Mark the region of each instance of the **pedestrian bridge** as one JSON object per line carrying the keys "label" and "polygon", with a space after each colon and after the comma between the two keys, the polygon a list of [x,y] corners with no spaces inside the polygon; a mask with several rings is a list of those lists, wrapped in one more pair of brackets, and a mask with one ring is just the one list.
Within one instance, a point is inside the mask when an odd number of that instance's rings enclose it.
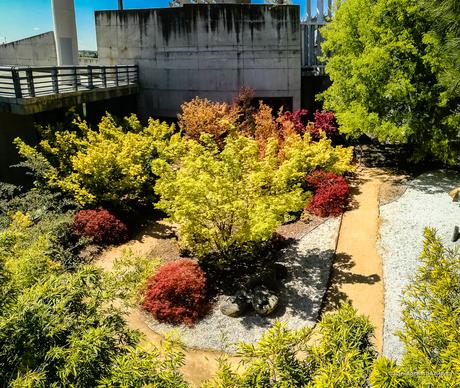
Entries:
{"label": "pedestrian bridge", "polygon": [[116,66],[90,66],[30,67],[16,66],[10,67],[0,66],[0,112],[7,112],[17,114],[31,114],[78,105],[84,103],[131,95],[138,93],[138,65],[118,65]]}

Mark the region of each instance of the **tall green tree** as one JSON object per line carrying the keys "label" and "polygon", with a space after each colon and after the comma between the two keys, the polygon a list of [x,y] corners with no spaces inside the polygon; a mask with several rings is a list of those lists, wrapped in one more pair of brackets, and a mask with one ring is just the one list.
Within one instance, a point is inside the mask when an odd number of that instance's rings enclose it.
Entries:
{"label": "tall green tree", "polygon": [[[445,71],[452,68],[447,62],[449,57],[446,50],[437,48],[436,42],[443,33],[446,37],[450,32],[440,31],[441,35],[435,34],[436,18],[426,8],[421,0],[348,0],[341,3],[331,23],[321,29],[324,37],[323,50],[331,55],[327,58],[326,71],[333,83],[322,95],[325,108],[335,111],[342,133],[351,136],[366,134],[383,142],[406,143],[412,147],[414,160],[433,157],[450,164],[458,164],[460,151],[459,133],[460,121],[458,100],[452,92],[448,92],[450,84],[456,80],[446,81]],[[459,18],[457,5],[448,8],[450,13],[442,18]],[[438,20],[437,24],[445,26],[444,22]],[[438,8],[429,1],[429,7]],[[454,4],[455,0],[444,2]]]}

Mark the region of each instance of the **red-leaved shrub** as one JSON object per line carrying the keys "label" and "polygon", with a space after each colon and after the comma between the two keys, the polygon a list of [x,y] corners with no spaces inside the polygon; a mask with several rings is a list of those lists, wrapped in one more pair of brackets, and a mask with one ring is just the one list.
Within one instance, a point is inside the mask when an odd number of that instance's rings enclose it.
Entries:
{"label": "red-leaved shrub", "polygon": [[308,129],[314,140],[318,140],[320,137],[320,132],[324,132],[328,138],[329,137],[337,132],[337,126],[335,123],[335,117],[333,112],[315,110],[317,111],[314,114],[314,123],[310,123],[310,125],[308,125]]}
{"label": "red-leaved shrub", "polygon": [[206,314],[209,308],[205,290],[206,278],[204,273],[193,260],[183,259],[163,265],[148,281],[143,303],[144,309],[148,311],[159,321],[177,324],[183,323],[188,325],[192,325],[199,318]]}
{"label": "red-leaved shrub", "polygon": [[118,243],[127,239],[128,233],[126,225],[106,209],[99,209],[95,210],[80,210],[75,216],[73,226],[74,233],[79,236],[92,238],[95,243],[102,244]]}
{"label": "red-leaved shrub", "polygon": [[349,198],[349,187],[347,181],[343,177],[331,172],[320,171],[316,171],[306,178],[308,184],[313,187],[314,194],[310,202],[307,207],[308,211],[320,217],[337,216],[343,212],[348,204]]}

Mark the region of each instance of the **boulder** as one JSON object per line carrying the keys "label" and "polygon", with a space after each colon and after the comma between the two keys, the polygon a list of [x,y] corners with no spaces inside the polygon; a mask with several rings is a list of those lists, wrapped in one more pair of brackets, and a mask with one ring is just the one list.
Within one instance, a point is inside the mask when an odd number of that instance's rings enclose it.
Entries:
{"label": "boulder", "polygon": [[279,298],[270,290],[266,287],[262,286],[261,287],[257,287],[253,290],[252,301],[252,305],[255,311],[260,315],[265,316],[270,314],[275,311],[279,303]]}
{"label": "boulder", "polygon": [[250,298],[248,294],[243,290],[237,292],[234,296],[227,298],[227,301],[220,307],[220,311],[225,315],[232,317],[238,317],[244,314],[248,309],[250,305]]}

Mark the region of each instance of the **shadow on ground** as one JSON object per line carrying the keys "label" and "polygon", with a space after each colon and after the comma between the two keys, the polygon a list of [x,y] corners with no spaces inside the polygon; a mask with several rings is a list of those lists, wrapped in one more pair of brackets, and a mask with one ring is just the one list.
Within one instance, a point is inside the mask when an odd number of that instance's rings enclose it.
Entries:
{"label": "shadow on ground", "polygon": [[343,253],[336,253],[330,280],[327,291],[325,301],[322,308],[322,312],[327,312],[335,310],[339,307],[342,302],[348,302],[350,301],[346,293],[341,290],[341,286],[345,284],[373,284],[379,282],[382,278],[377,274],[373,274],[367,276],[353,273],[352,269],[355,265],[353,259],[350,255]]}

